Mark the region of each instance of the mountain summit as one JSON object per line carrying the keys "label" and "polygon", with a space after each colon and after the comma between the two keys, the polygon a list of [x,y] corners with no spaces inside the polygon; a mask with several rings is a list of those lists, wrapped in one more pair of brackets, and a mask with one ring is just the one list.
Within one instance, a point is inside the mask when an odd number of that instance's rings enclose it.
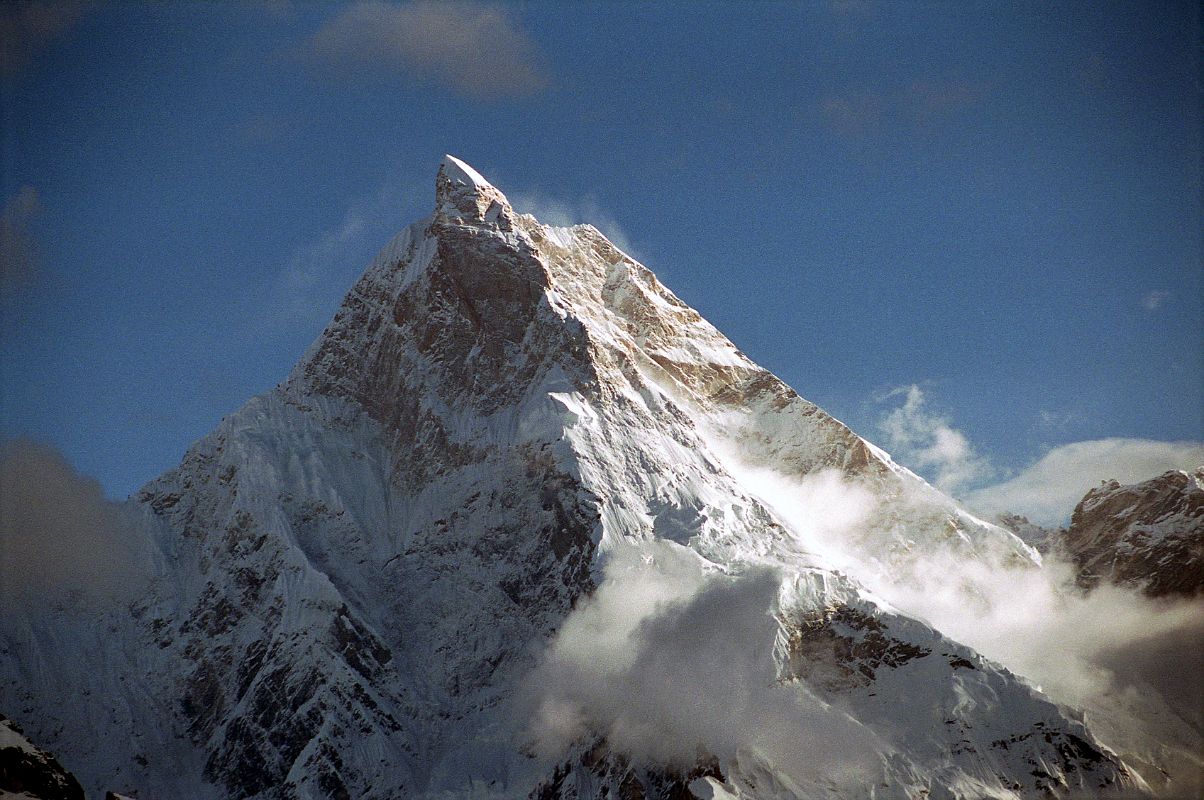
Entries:
{"label": "mountain summit", "polygon": [[473,222],[498,222],[504,215],[508,218],[512,213],[509,202],[504,195],[469,165],[450,155],[445,155],[436,178],[436,214],[454,217],[464,215]]}
{"label": "mountain summit", "polygon": [[265,798],[669,798],[1009,798],[1145,792],[1145,783],[1075,717],[1020,677],[882,600],[872,589],[882,581],[931,581],[926,565],[944,559],[990,571],[1034,572],[1041,558],[1011,533],[975,518],[758,365],[592,226],[550,227],[512,209],[504,195],[464,162],[447,155],[435,179],[435,213],[396,235],[353,287],[330,323],[281,386],[249,402],[189,449],[180,465],[145,486],[124,510],[158,571],[146,594],[97,625],[68,625],[62,615],[28,625],[28,639],[5,643],[1,702],[89,784],[157,796]]}

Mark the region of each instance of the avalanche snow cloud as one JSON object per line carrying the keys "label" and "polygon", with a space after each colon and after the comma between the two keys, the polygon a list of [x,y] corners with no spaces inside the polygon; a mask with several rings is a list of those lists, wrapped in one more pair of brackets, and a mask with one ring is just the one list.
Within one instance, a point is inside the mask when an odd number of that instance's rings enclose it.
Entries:
{"label": "avalanche snow cloud", "polygon": [[17,440],[0,447],[0,599],[5,608],[70,601],[92,605],[113,604],[134,595],[148,577],[147,565],[138,558],[132,531],[122,519],[119,506],[104,499],[98,483],[77,473],[57,450],[31,441]]}
{"label": "avalanche snow cloud", "polygon": [[[927,551],[906,570],[886,569],[855,546],[859,533],[868,527],[879,500],[857,483],[846,482],[836,470],[822,470],[795,481],[748,463],[714,445],[743,486],[770,507],[807,552],[818,554],[898,609],[931,625],[1040,685],[1054,699],[1075,708],[1088,710],[1115,743],[1145,740],[1131,747],[1161,750],[1160,768],[1173,776],[1171,796],[1192,796],[1204,788],[1199,732],[1204,729],[1204,693],[1197,677],[1204,672],[1204,599],[1151,598],[1132,588],[1105,584],[1088,593],[1075,588],[1076,567],[1054,554],[1046,555],[1039,569],[1002,569],[945,548]],[[912,486],[910,503],[923,502],[923,489]],[[1136,732],[1149,726],[1162,729],[1160,737]]]}
{"label": "avalanche snow cloud", "polygon": [[[1040,674],[1050,641],[1093,621],[1043,568],[1038,553],[1010,533],[972,515],[756,364],[639,263],[590,225],[555,227],[515,211],[505,194],[466,164],[448,155],[436,174],[434,211],[396,235],[351,289],[329,325],[279,386],[235,411],[121,508],[157,569],[144,592],[86,618],[61,612],[15,622],[15,634],[0,640],[0,702],[39,744],[59,752],[92,791],[204,798],[520,798],[600,800],[604,797],[877,800],[1123,796],[1178,791],[1186,784],[1167,762],[1200,750],[1199,732],[1144,682],[1130,681],[1121,702],[1082,715],[1034,685],[1046,680],[1070,702],[1086,693],[1068,665]],[[1109,645],[1137,630],[1143,610],[1132,610]],[[1174,636],[1176,626],[1149,623],[1155,636]]]}
{"label": "avalanche snow cloud", "polygon": [[533,733],[542,754],[558,754],[583,738],[601,736],[611,746],[643,762],[687,772],[701,760],[716,756],[730,764],[742,751],[759,753],[800,783],[823,781],[854,791],[881,778],[877,757],[884,744],[842,712],[807,693],[779,684],[771,654],[779,624],[773,615],[782,578],[776,570],[762,566],[737,576],[724,575],[689,550],[672,543],[651,542],[641,546],[624,546],[609,555],[600,587],[564,623],[550,647],[546,662],[532,674],[530,689],[536,693]]}

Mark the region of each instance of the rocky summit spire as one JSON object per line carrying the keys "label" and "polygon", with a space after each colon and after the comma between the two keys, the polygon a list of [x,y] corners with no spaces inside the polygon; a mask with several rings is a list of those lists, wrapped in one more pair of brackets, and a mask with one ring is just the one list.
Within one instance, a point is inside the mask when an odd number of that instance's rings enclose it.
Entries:
{"label": "rocky summit spire", "polygon": [[436,177],[436,216],[471,223],[484,222],[497,224],[503,228],[508,228],[513,212],[509,202],[503,193],[491,184],[468,164],[450,155],[445,155]]}

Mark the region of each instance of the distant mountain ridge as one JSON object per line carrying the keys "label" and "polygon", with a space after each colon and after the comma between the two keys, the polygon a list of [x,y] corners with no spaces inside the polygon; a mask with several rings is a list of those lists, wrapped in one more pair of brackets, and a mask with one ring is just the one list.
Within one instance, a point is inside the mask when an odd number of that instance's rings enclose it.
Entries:
{"label": "distant mountain ridge", "polygon": [[1153,597],[1172,595],[1193,596],[1204,592],[1204,466],[1192,471],[1173,470],[1138,484],[1122,485],[1114,479],[1090,491],[1076,507],[1062,545],[1079,569],[1079,582],[1085,586],[1094,586],[1102,580],[1134,586]]}
{"label": "distant mountain ridge", "polygon": [[1152,597],[1195,597],[1204,592],[1204,466],[1191,471],[1172,470],[1136,484],[1124,485],[1111,479],[1090,490],[1077,505],[1068,528],[1047,528],[1035,525],[1020,515],[1003,515],[999,523],[1044,554],[1051,554],[1074,563],[1078,571],[1077,582],[1087,590],[1104,582],[1133,587]]}

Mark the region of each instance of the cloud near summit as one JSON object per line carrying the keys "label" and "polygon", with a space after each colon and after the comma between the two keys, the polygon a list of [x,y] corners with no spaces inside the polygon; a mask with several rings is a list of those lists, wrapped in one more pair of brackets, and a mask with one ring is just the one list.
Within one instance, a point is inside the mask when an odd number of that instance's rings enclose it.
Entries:
{"label": "cloud near summit", "polygon": [[887,438],[888,446],[908,463],[932,475],[934,484],[943,491],[954,493],[990,475],[992,470],[988,461],[976,453],[964,433],[953,427],[948,417],[930,411],[926,405],[927,398],[923,390],[915,383],[892,390],[881,398],[879,402],[887,402],[902,395],[905,403],[892,409],[881,418],[879,426]]}
{"label": "cloud near summit", "polygon": [[[1048,449],[1037,461],[1015,472],[1002,470],[976,448],[949,416],[933,411],[928,407],[928,396],[916,383],[896,388],[876,399],[891,406],[880,418],[878,424],[888,448],[900,462],[917,471],[943,491],[955,495],[967,508],[988,518],[1005,513],[1017,513],[1042,526],[1066,525],[1079,500],[1102,481],[1115,479],[1124,484],[1139,483],[1173,469],[1191,470],[1204,464],[1204,443],[1193,441],[1165,441],[1117,437],[1066,443]],[[1042,423],[1055,426],[1059,421],[1056,415],[1042,411]]]}
{"label": "cloud near summit", "polygon": [[1173,469],[1189,470],[1204,464],[1204,442],[1173,442],[1115,437],[1071,443],[1052,448],[1036,462],[1004,482],[975,490],[963,498],[971,508],[988,515],[1009,512],[1025,514],[1032,522],[1051,526],[1065,524],[1075,506],[1087,491],[1104,480],[1115,479],[1124,484],[1139,483]]}
{"label": "cloud near summit", "polygon": [[437,83],[465,95],[486,100],[529,95],[543,88],[547,82],[539,68],[535,43],[512,19],[508,10],[471,2],[418,2],[395,4],[370,0],[349,5],[329,20],[306,42],[302,55],[316,67],[341,78],[352,74]]}

